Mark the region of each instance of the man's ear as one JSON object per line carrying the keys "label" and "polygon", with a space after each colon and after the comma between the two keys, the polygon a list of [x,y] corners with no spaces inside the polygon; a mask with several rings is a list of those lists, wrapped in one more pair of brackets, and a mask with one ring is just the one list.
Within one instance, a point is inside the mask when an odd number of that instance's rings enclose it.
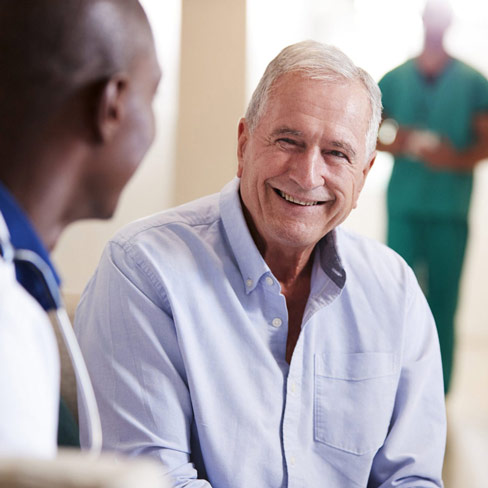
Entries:
{"label": "man's ear", "polygon": [[124,119],[126,107],[125,106],[128,84],[128,78],[123,74],[119,73],[104,81],[100,87],[97,94],[95,116],[95,131],[97,138],[100,142],[106,142],[112,140],[120,125]]}
{"label": "man's ear", "polygon": [[249,137],[249,130],[247,122],[245,118],[241,118],[238,125],[238,136],[237,147],[238,167],[237,176],[240,178],[242,175],[243,170],[243,166],[244,154]]}
{"label": "man's ear", "polygon": [[362,181],[360,182],[359,189],[357,193],[356,200],[354,203],[353,208],[356,208],[359,195],[363,188],[366,180],[366,178],[374,163],[377,155],[377,154],[376,150],[370,155],[368,163],[365,166],[362,171]]}
{"label": "man's ear", "polygon": [[369,161],[363,170],[364,180],[373,166],[374,163],[378,152],[374,151],[373,152],[370,156]]}

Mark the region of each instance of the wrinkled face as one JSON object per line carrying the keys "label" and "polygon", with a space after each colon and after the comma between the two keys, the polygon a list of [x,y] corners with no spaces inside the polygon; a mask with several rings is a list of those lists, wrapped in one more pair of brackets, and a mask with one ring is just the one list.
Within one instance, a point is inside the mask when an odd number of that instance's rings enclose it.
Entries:
{"label": "wrinkled face", "polygon": [[147,48],[137,56],[128,74],[129,78],[123,101],[123,115],[121,123],[113,139],[106,145],[98,163],[96,179],[91,192],[93,201],[92,209],[93,217],[102,218],[109,218],[114,213],[118,200],[123,189],[140,164],[153,141],[155,133],[155,122],[153,108],[153,101],[161,77],[161,73],[152,39],[148,38]]}
{"label": "wrinkled face", "polygon": [[240,192],[250,230],[261,251],[279,246],[304,250],[312,249],[321,238],[344,220],[355,206],[366,177],[373,163],[375,154],[366,154],[366,138],[371,110],[365,89],[357,83],[334,84],[308,79],[296,73],[290,73],[279,78],[275,84],[262,116],[251,134],[244,118],[239,125],[238,150],[240,186]]}

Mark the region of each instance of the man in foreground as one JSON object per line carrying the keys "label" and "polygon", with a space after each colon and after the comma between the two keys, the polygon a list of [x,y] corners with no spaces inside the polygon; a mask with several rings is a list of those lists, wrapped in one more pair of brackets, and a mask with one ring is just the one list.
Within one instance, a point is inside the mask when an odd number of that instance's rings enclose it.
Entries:
{"label": "man in foreground", "polygon": [[[152,35],[146,16],[137,0],[37,0],[33,2],[2,0],[0,4],[0,66],[4,67],[0,81],[0,209],[9,230],[3,233],[2,252],[8,247],[9,233],[13,247],[35,251],[57,275],[48,256],[64,228],[76,220],[88,218],[109,218],[113,213],[122,189],[139,164],[153,139],[154,131],[152,101],[160,76]],[[24,296],[17,286],[2,288],[0,336],[0,386],[0,453],[8,455],[52,456],[56,451],[59,400],[59,361],[53,333],[41,308],[49,307],[46,291],[39,277],[29,269],[18,265],[16,271],[18,280],[36,301]],[[3,283],[12,283],[13,271],[5,259],[0,268]]]}
{"label": "man in foreground", "polygon": [[445,436],[445,421],[439,348],[433,319],[412,272],[392,250],[337,227],[354,207],[374,159],[377,130],[381,117],[380,91],[370,77],[336,49],[309,41],[288,47],[269,65],[238,128],[238,177],[219,193],[129,225],[107,246],[98,269],[84,293],[77,313],[76,330],[92,375],[102,418],[105,447],[135,454],[150,453],[170,469],[174,487],[212,487],[216,488],[317,486],[346,487],[440,486]]}

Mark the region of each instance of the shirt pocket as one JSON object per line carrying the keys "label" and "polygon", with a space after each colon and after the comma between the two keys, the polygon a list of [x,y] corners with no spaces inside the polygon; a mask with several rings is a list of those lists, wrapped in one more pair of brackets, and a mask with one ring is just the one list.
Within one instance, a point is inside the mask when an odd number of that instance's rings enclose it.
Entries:
{"label": "shirt pocket", "polygon": [[372,352],[364,353],[346,353],[332,352],[315,355],[314,428],[315,440],[335,448],[357,455],[377,450],[385,441],[393,409],[397,380],[396,355],[389,353]]}

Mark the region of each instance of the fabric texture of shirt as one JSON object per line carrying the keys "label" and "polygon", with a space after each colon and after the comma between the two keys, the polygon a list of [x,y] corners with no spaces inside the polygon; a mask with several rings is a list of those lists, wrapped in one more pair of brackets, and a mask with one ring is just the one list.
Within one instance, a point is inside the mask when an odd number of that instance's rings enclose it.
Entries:
{"label": "fabric texture of shirt", "polygon": [[[289,365],[285,359],[288,319],[286,303],[279,284],[254,244],[243,215],[236,178],[222,192],[136,222],[125,228],[107,245],[98,268],[84,292],[76,315],[75,328],[93,381],[102,419],[104,447],[134,454],[149,454],[166,464],[174,487],[261,488],[330,486],[335,488],[370,487],[440,487],[445,438],[445,414],[439,346],[431,313],[411,271],[396,254],[384,246],[338,228],[322,239],[315,249],[310,296],[304,313],[302,330]],[[87,441],[85,413],[80,404],[80,424],[82,445]]]}
{"label": "fabric texture of shirt", "polygon": [[59,359],[56,341],[49,319],[41,307],[16,280],[14,265],[0,257],[0,451],[0,456],[21,456],[54,457],[56,453],[56,438],[58,419],[59,391]]}
{"label": "fabric texture of shirt", "polygon": [[[457,59],[451,59],[441,74],[432,81],[427,80],[420,72],[413,58],[385,75],[379,83],[381,90],[385,116],[394,119],[402,126],[430,131],[440,137],[444,137],[458,150],[464,150],[474,142],[473,120],[477,114],[488,111],[488,82],[482,74]],[[467,219],[473,182],[473,172],[429,167],[421,161],[404,156],[396,156],[388,190],[388,203],[389,213],[441,217],[448,218]]]}

